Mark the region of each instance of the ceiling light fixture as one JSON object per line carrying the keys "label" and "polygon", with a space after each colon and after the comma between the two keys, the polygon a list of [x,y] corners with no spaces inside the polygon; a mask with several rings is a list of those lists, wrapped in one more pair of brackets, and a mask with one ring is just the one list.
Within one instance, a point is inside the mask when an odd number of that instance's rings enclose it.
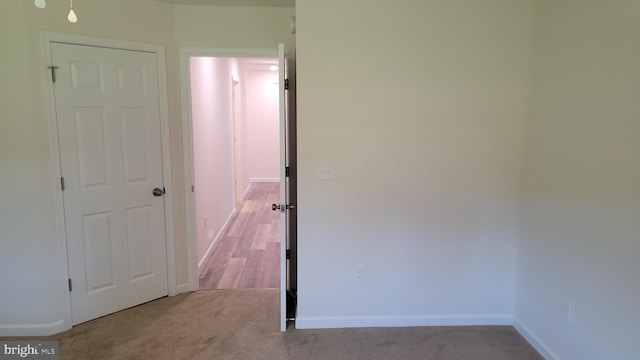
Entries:
{"label": "ceiling light fixture", "polygon": [[77,23],[78,19],[76,14],[74,10],[73,9],[73,0],[70,0],[70,10],[68,16],[68,21],[72,23]]}
{"label": "ceiling light fixture", "polygon": [[[73,0],[70,0],[70,10],[67,17],[68,21],[72,23],[77,23],[78,19],[78,18],[73,8]],[[46,0],[35,0],[34,3],[36,7],[42,9],[46,8]]]}

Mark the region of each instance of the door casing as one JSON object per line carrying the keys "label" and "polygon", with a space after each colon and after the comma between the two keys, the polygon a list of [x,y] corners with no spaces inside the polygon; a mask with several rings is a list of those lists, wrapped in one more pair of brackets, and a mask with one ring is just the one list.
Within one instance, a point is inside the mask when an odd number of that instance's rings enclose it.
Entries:
{"label": "door casing", "polygon": [[161,145],[164,185],[167,190],[164,199],[165,214],[164,212],[167,253],[168,288],[170,296],[187,291],[187,284],[177,284],[175,254],[173,211],[173,189],[171,175],[168,98],[165,53],[163,46],[142,43],[50,32],[42,32],[43,52],[39,62],[42,70],[40,74],[46,82],[47,95],[46,99],[47,105],[48,129],[53,167],[53,177],[52,181],[54,192],[55,216],[57,232],[59,267],[59,279],[62,302],[62,320],[57,322],[49,329],[43,331],[42,336],[67,330],[72,327],[71,308],[71,301],[66,279],[69,279],[65,223],[63,201],[63,194],[60,184],[62,173],[60,163],[60,155],[57,131],[57,121],[55,105],[55,93],[48,67],[52,65],[51,48],[51,43],[60,43],[156,53],[158,61],[159,98],[160,107]]}

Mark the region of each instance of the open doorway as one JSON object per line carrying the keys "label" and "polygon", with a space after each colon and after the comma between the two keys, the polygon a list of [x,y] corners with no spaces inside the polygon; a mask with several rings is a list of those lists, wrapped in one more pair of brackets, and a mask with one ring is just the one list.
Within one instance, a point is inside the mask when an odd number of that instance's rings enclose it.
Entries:
{"label": "open doorway", "polygon": [[[199,276],[208,258],[224,235],[235,232],[237,218],[240,224],[248,222],[248,216],[242,216],[242,208],[247,203],[254,207],[260,207],[261,202],[267,206],[279,195],[270,208],[274,213],[266,212],[259,216],[262,220],[279,213],[279,227],[272,222],[271,230],[278,229],[280,242],[272,241],[271,249],[279,249],[279,257],[276,266],[279,279],[277,288],[271,288],[278,293],[281,332],[287,329],[287,321],[295,319],[296,269],[296,212],[295,101],[295,50],[289,58],[282,43],[275,49],[228,49],[180,48],[180,65],[182,97],[185,202],[187,269],[187,282],[177,285],[183,291],[194,291],[199,289]],[[252,174],[248,171],[247,149],[245,136],[247,132],[246,113],[249,107],[246,103],[247,74],[251,70],[268,71],[273,73],[264,84],[277,89],[278,111],[278,153],[279,157],[278,176]],[[223,113],[232,120],[220,123],[217,131],[202,143],[205,151],[199,152],[193,140],[206,130],[196,127],[197,122],[192,122],[193,113],[200,111],[207,113]],[[212,201],[209,212],[216,215],[214,220],[206,213],[196,214],[196,199],[215,199],[207,193],[207,188],[213,188],[212,183],[224,191],[220,191],[219,202]],[[208,169],[218,179],[195,183],[195,165],[197,161],[212,162],[214,158],[221,163]],[[209,64],[218,62],[219,67],[207,65],[202,77],[191,77],[191,61],[195,58],[205,58]],[[211,91],[192,90],[192,82],[200,82],[199,86],[208,89],[212,87],[222,89],[223,96],[214,98]],[[267,248],[262,238],[253,243],[259,230],[255,228],[250,246]],[[230,262],[236,269],[241,268],[244,273],[249,257],[244,260],[235,260]],[[274,180],[279,186],[279,192],[270,192],[255,185],[259,183],[268,188]],[[237,274],[227,276],[226,282],[236,283]],[[263,200],[257,200],[260,192],[271,193]],[[266,130],[257,130],[259,138],[264,138]],[[202,160],[197,160],[194,153],[203,154]],[[191,101],[198,94],[202,94],[199,101]],[[198,232],[204,241],[204,245],[198,242]],[[277,58],[277,67],[269,63]],[[207,77],[220,82],[203,81]],[[257,161],[258,165],[264,165],[266,161]],[[218,221],[212,229],[212,220]]]}
{"label": "open doorway", "polygon": [[271,210],[271,204],[279,202],[280,179],[278,58],[191,57],[189,67],[193,153],[194,196],[199,290],[238,289],[278,289],[280,284],[280,216]]}

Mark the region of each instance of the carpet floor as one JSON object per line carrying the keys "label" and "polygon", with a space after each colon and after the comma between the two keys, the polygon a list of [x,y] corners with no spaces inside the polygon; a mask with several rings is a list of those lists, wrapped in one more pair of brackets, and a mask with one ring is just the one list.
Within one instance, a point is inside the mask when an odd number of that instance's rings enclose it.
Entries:
{"label": "carpet floor", "polygon": [[[204,291],[164,298],[78,325],[64,333],[38,339],[60,341],[60,359],[127,359],[134,360],[153,359],[157,360],[200,359],[275,359],[335,360],[382,359],[485,360],[537,360],[542,359],[511,326],[435,327],[334,329],[322,330],[291,330],[283,334],[278,331],[278,290],[243,290],[239,291]],[[1,340],[15,340],[21,338],[4,338]]]}

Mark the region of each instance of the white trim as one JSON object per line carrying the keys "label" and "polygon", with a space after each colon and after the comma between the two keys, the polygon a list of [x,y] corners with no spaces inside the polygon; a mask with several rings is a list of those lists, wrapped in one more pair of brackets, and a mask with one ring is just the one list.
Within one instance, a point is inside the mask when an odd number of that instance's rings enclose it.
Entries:
{"label": "white trim", "polygon": [[[53,177],[52,182],[54,199],[56,226],[56,234],[58,250],[59,266],[58,271],[61,285],[60,290],[61,307],[60,312],[62,324],[58,331],[64,331],[72,328],[71,301],[69,292],[64,279],[69,279],[68,266],[65,223],[64,212],[63,193],[60,185],[61,173],[57,121],[55,105],[55,100],[54,85],[46,73],[46,67],[52,64],[50,45],[53,40],[52,34],[48,33],[41,33],[43,56],[40,61],[45,64],[40,65],[42,78],[46,84],[46,93],[43,98],[47,106],[48,130],[50,145],[50,150],[53,167]],[[33,330],[33,336],[41,331],[46,332],[46,329],[52,329],[54,323],[29,326],[19,326],[13,328],[13,334],[17,334],[23,331]]]}
{"label": "white trim", "polygon": [[252,187],[252,185],[250,182],[249,184],[246,188],[243,193],[243,200],[247,200],[246,199]]}
{"label": "white trim", "polygon": [[165,231],[168,286],[168,295],[173,296],[182,293],[177,290],[177,280],[176,257],[175,244],[174,221],[173,196],[174,189],[172,179],[170,139],[169,108],[168,85],[166,59],[165,48],[157,45],[158,75],[160,110],[161,132],[162,148],[161,148],[163,168],[163,181],[166,191],[164,195]]}
{"label": "white trim", "polygon": [[191,189],[194,184],[193,145],[193,138],[191,104],[189,59],[193,57],[228,57],[251,58],[274,58],[278,56],[277,48],[270,49],[258,48],[253,49],[247,48],[217,48],[195,47],[179,47],[179,69],[182,112],[183,152],[184,180],[185,206],[185,215],[187,250],[188,291],[196,291],[198,287],[198,275],[197,242],[195,231],[196,227],[194,194]]}
{"label": "white trim", "polygon": [[164,46],[143,43],[51,32],[42,32],[43,56],[40,60],[42,69],[40,74],[46,83],[44,99],[48,109],[48,129],[51,148],[50,149],[54,166],[52,184],[54,188],[54,196],[58,246],[58,254],[60,261],[59,274],[60,278],[61,310],[62,320],[48,324],[19,327],[15,330],[24,329],[26,335],[37,335],[37,333],[50,331],[57,332],[67,330],[72,327],[71,309],[71,302],[66,280],[69,276],[67,264],[67,246],[64,217],[63,195],[59,185],[61,174],[54,88],[45,71],[47,66],[51,65],[51,43],[61,43],[137,51],[153,53],[157,54],[158,68],[161,138],[162,144],[163,182],[167,192],[164,198],[165,224],[165,238],[167,249],[167,263],[168,295],[175,295],[180,292],[176,277],[175,250],[173,207],[169,127],[166,58]]}
{"label": "white trim", "polygon": [[69,329],[66,325],[64,320],[59,320],[54,322],[41,324],[22,324],[0,325],[0,336],[7,336],[5,337],[14,336],[46,336],[55,334]]}
{"label": "white trim", "polygon": [[280,182],[280,178],[249,178],[249,182],[252,183],[278,183]]}
{"label": "white trim", "polygon": [[[278,64],[279,82],[278,86],[279,92],[279,143],[280,159],[279,168],[281,181],[279,185],[280,189],[280,205],[288,204],[288,183],[286,179],[287,155],[287,140],[286,97],[287,95],[285,87],[286,73],[286,61],[284,45],[279,43],[278,48]],[[283,209],[281,209],[280,218],[280,244],[280,289],[279,293],[280,309],[280,328],[281,332],[285,332],[287,323],[286,313],[287,281],[287,267],[286,252],[288,245],[288,213]]]}
{"label": "white trim", "polygon": [[277,48],[221,48],[197,47],[179,47],[179,55],[182,60],[183,56],[187,59],[191,57],[221,57],[244,58],[278,58],[278,53]]}
{"label": "white trim", "polygon": [[553,353],[544,343],[540,338],[533,333],[518,317],[514,317],[513,322],[513,326],[518,332],[544,359],[549,360],[560,360],[560,358]]}
{"label": "white trim", "polygon": [[209,256],[213,249],[215,244],[216,244],[226,231],[231,221],[237,213],[237,209],[234,208],[217,234],[210,244],[206,251],[198,263],[198,269],[202,269],[201,268],[205,261]]}
{"label": "white trim", "polygon": [[373,327],[404,327],[427,326],[481,326],[493,325],[508,326],[513,324],[513,316],[506,314],[481,314],[477,315],[471,315],[429,316],[388,316],[368,317],[364,316],[360,317],[296,317],[296,329],[348,328]]}
{"label": "white trim", "polygon": [[187,283],[176,284],[176,291],[178,294],[182,293],[186,293],[191,291],[190,289],[190,285],[191,284]]}

